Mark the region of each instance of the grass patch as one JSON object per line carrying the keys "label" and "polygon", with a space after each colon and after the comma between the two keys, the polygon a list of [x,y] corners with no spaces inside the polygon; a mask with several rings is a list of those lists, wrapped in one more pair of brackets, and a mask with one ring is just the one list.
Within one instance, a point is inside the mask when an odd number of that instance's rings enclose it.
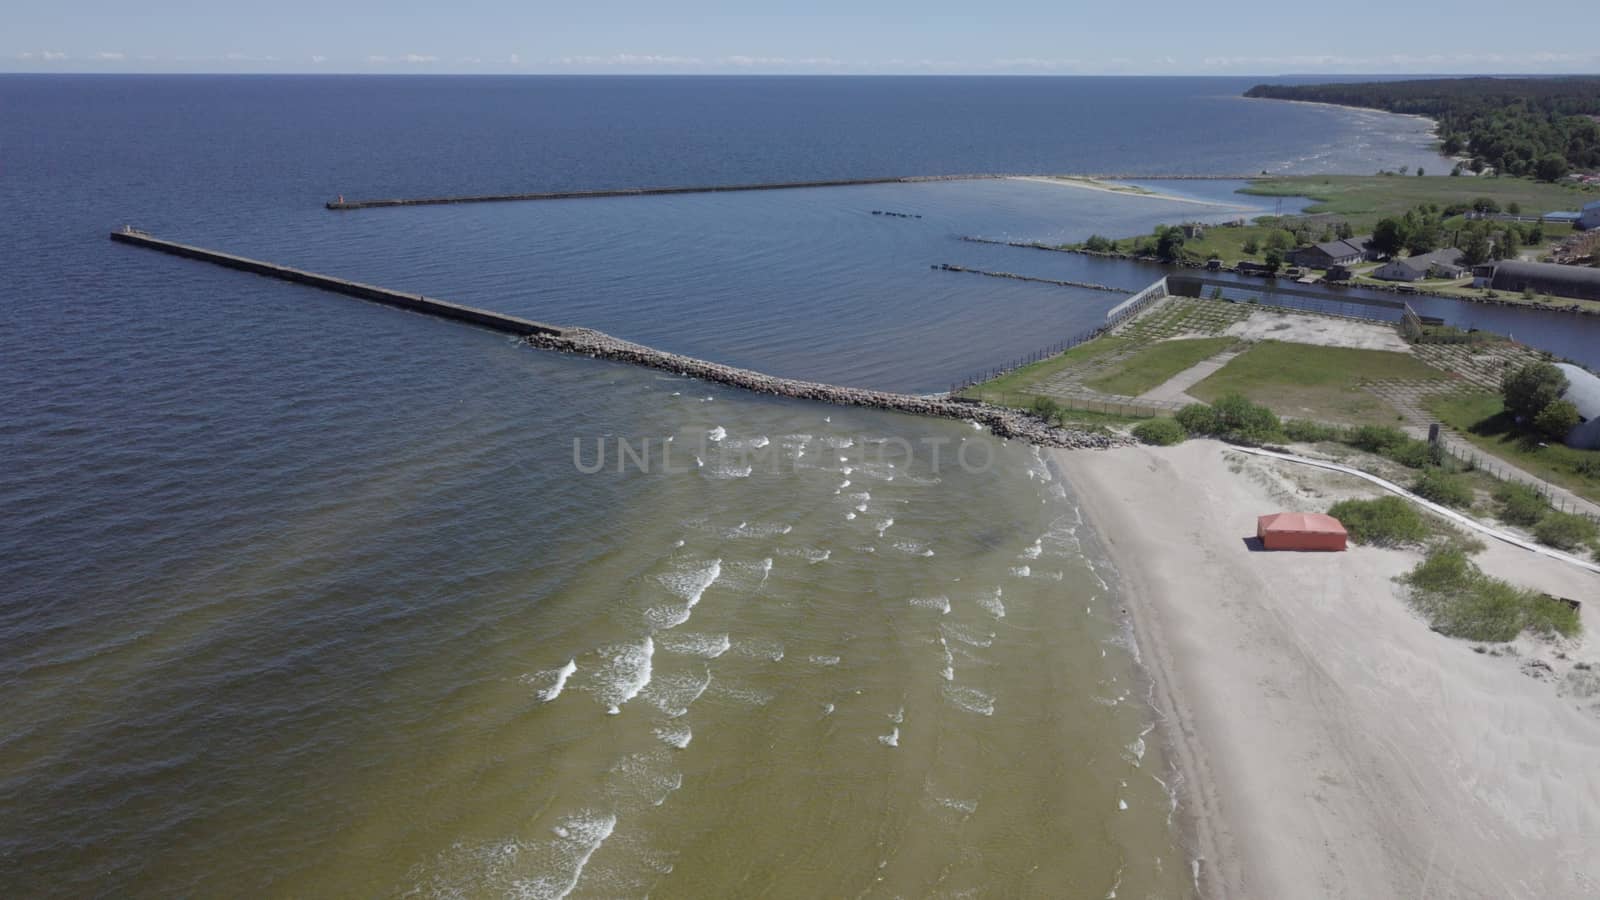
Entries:
{"label": "grass patch", "polygon": [[1392,424],[1400,418],[1396,409],[1359,388],[1364,381],[1393,379],[1432,380],[1447,378],[1446,374],[1404,353],[1267,341],[1256,345],[1189,390],[1190,394],[1208,401],[1236,392],[1279,413],[1350,424]]}
{"label": "grass patch", "polygon": [[1219,337],[1163,341],[1141,349],[1100,377],[1085,383],[1090,387],[1109,394],[1136,396],[1158,386],[1174,376],[1234,345],[1234,338]]}
{"label": "grass patch", "polygon": [[1434,630],[1448,636],[1479,641],[1502,642],[1513,640],[1525,630],[1541,635],[1558,634],[1571,637],[1582,629],[1577,612],[1564,604],[1540,594],[1485,575],[1458,549],[1440,549],[1432,553],[1411,572],[1400,579],[1411,588],[1410,597],[1412,605],[1427,618]]}
{"label": "grass patch", "polygon": [[1443,174],[1436,176],[1341,176],[1325,175],[1276,177],[1254,180],[1239,192],[1259,196],[1307,197],[1314,201],[1304,212],[1338,214],[1359,230],[1368,229],[1381,217],[1402,215],[1421,203],[1433,203],[1443,207],[1458,203],[1470,203],[1479,197],[1492,198],[1503,208],[1515,201],[1527,213],[1577,209],[1594,196],[1574,187],[1519,178],[1452,177]]}
{"label": "grass patch", "polygon": [[1381,546],[1397,546],[1421,543],[1430,535],[1430,527],[1410,502],[1392,495],[1368,500],[1346,500],[1336,503],[1328,510],[1328,514],[1339,520],[1345,527],[1351,540],[1357,543]]}
{"label": "grass patch", "polygon": [[1129,344],[1126,339],[1118,335],[1104,335],[1049,358],[1024,366],[962,391],[962,395],[976,397],[979,391],[988,395],[1009,393],[1035,393],[1038,384],[1068,368],[1086,363],[1102,356],[1124,349]]}
{"label": "grass patch", "polygon": [[1600,501],[1600,451],[1574,449],[1558,443],[1541,443],[1525,439],[1504,407],[1500,395],[1483,391],[1472,391],[1433,398],[1427,407],[1439,420],[1455,429],[1475,446],[1549,482],[1559,485],[1587,499]]}

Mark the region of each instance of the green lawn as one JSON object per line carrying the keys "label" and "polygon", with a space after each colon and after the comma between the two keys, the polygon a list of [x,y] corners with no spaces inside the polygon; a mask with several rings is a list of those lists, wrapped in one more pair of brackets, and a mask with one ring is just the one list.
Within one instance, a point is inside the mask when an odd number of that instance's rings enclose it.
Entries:
{"label": "green lawn", "polygon": [[1109,394],[1137,396],[1161,384],[1198,363],[1225,350],[1234,344],[1235,339],[1228,337],[1162,341],[1144,348],[1109,370],[1107,374],[1087,382],[1087,386]]}
{"label": "green lawn", "polygon": [[1476,390],[1437,397],[1429,405],[1429,409],[1444,423],[1460,432],[1467,440],[1487,453],[1505,460],[1539,477],[1591,500],[1600,501],[1600,451],[1577,450],[1557,443],[1545,444],[1524,441],[1503,406],[1499,394]]}
{"label": "green lawn", "polygon": [[1481,196],[1493,199],[1504,209],[1511,202],[1519,203],[1525,216],[1557,210],[1575,210],[1596,197],[1594,190],[1508,177],[1452,177],[1442,174],[1435,176],[1340,176],[1326,175],[1273,177],[1253,181],[1240,192],[1260,196],[1303,196],[1315,201],[1305,212],[1339,214],[1358,228],[1369,228],[1382,216],[1397,216],[1422,203],[1434,203],[1442,207],[1455,203],[1470,203]]}
{"label": "green lawn", "polygon": [[1363,382],[1396,379],[1447,379],[1449,375],[1424,363],[1409,354],[1270,341],[1259,343],[1189,390],[1192,396],[1211,402],[1228,393],[1239,392],[1254,402],[1270,407],[1281,416],[1351,424],[1397,424],[1400,415],[1389,404],[1359,388]]}
{"label": "green lawn", "polygon": [[1067,368],[1085,363],[1098,357],[1125,348],[1127,340],[1118,335],[1104,335],[1098,338],[1081,344],[1053,357],[1025,366],[963,391],[962,395],[975,396],[980,389],[986,394],[1002,394],[1010,392],[1034,392],[1039,383]]}

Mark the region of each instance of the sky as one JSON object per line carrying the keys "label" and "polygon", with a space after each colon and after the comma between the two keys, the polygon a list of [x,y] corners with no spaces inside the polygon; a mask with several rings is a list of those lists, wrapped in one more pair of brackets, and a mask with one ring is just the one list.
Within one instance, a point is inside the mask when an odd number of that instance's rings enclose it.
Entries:
{"label": "sky", "polygon": [[400,0],[138,0],[7,0],[0,22],[0,72],[180,72],[584,74],[1114,74],[1133,75],[1576,73],[1600,73],[1599,13],[1592,0],[1546,0],[1524,14],[1498,1],[1465,0],[1442,7],[1434,3],[1346,0],[1332,5],[1248,2],[1016,0],[1002,4],[963,0],[816,0],[765,4],[724,0],[588,0],[558,4],[540,0],[456,0],[423,4]]}

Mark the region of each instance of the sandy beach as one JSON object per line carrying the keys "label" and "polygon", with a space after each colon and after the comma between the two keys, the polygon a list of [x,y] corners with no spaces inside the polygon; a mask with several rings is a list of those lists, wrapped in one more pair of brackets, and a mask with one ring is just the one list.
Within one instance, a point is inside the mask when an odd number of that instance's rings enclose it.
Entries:
{"label": "sandy beach", "polygon": [[1043,176],[1015,175],[1003,177],[1007,180],[1040,183],[1114,194],[1125,197],[1149,199],[1241,210],[1252,210],[1256,208],[1243,204],[1224,204],[1213,201],[1179,196],[1172,194],[1124,185],[1115,185],[1096,179],[1077,176]]}
{"label": "sandy beach", "polygon": [[[1573,666],[1597,661],[1594,638],[1555,645],[1523,637],[1509,651],[1439,636],[1408,608],[1393,579],[1421,559],[1413,552],[1356,547],[1343,554],[1253,553],[1245,544],[1259,514],[1285,509],[1321,510],[1338,497],[1373,493],[1349,477],[1243,456],[1214,441],[1192,441],[1174,448],[1057,453],[1056,459],[1121,575],[1121,589],[1174,759],[1181,772],[1180,807],[1196,855],[1201,893],[1213,897],[1600,897],[1600,705],[1593,693],[1595,671]],[[1489,574],[1570,598],[1600,599],[1600,577],[1493,541],[1475,560]],[[1595,601],[1582,610],[1586,634],[1600,626]]]}

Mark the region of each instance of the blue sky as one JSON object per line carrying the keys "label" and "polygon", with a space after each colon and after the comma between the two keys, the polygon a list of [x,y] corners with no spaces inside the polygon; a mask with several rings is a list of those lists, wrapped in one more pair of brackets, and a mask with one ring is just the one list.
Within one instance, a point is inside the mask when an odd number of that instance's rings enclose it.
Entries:
{"label": "blue sky", "polygon": [[1547,0],[1527,9],[1474,0],[1447,5],[1346,0],[1334,4],[1246,3],[1235,0],[1072,3],[1068,0],[1014,0],[1005,4],[943,0],[830,0],[764,5],[724,0],[594,0],[566,3],[471,0],[423,4],[369,0],[201,0],[59,0],[9,3],[0,32],[0,71],[47,72],[693,73],[1065,74],[1187,74],[1600,72],[1595,0]]}

